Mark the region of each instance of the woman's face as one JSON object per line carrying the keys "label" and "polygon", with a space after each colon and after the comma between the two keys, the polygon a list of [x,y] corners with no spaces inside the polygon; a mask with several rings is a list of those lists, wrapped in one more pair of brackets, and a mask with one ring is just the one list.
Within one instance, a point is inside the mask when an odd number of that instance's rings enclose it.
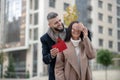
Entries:
{"label": "woman's face", "polygon": [[77,40],[79,39],[81,32],[81,31],[80,27],[78,23],[74,23],[72,26],[71,32],[72,38],[72,39]]}

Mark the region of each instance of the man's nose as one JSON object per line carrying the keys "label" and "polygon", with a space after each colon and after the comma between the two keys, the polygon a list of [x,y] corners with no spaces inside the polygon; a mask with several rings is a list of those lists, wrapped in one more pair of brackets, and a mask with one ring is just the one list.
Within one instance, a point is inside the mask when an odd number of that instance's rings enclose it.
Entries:
{"label": "man's nose", "polygon": [[59,21],[58,24],[61,25],[61,21]]}

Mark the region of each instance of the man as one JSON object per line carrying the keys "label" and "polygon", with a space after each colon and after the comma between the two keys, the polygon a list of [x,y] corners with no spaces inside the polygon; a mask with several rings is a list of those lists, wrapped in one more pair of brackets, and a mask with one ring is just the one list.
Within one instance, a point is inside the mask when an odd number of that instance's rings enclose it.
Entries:
{"label": "man", "polygon": [[48,64],[49,74],[49,80],[55,80],[54,70],[56,58],[57,53],[59,53],[59,50],[56,48],[52,48],[53,45],[56,44],[59,38],[63,40],[65,39],[66,34],[66,30],[63,25],[60,18],[59,18],[58,14],[54,12],[50,12],[47,17],[49,27],[48,32],[43,35],[40,39],[42,44],[42,50],[43,58],[43,62],[46,64]]}

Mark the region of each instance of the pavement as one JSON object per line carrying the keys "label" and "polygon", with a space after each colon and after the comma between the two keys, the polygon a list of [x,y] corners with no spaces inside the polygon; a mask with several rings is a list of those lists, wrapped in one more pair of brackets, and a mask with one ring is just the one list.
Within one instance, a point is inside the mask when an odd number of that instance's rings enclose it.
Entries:
{"label": "pavement", "polygon": [[[120,70],[110,70],[108,71],[107,72],[107,80],[120,80]],[[99,70],[95,71],[92,71],[93,80],[106,80],[105,77],[105,72],[106,71],[102,70],[97,71]],[[48,80],[48,76],[42,76],[40,77],[35,77],[28,79],[0,79],[1,80]]]}
{"label": "pavement", "polygon": [[[107,72],[107,80],[120,80],[120,70],[110,70],[108,71]],[[106,74],[104,73],[106,73],[105,70],[100,70],[98,71],[94,71],[92,72],[93,78],[93,80],[106,80],[105,77]]]}
{"label": "pavement", "polygon": [[[108,70],[107,73],[107,80],[120,80],[120,70]],[[100,71],[96,70],[98,71],[92,71],[93,80],[106,80],[105,77],[105,70],[98,70]],[[48,80],[48,76],[43,76],[45,77],[41,77],[40,80]]]}

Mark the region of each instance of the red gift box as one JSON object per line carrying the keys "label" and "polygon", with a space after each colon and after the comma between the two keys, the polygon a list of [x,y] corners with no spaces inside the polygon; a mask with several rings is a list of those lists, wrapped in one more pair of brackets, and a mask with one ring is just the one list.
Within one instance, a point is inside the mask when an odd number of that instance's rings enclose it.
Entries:
{"label": "red gift box", "polygon": [[67,47],[64,41],[62,40],[60,41],[51,47],[54,48],[58,48],[59,50],[59,52],[61,52],[66,49],[67,49]]}

